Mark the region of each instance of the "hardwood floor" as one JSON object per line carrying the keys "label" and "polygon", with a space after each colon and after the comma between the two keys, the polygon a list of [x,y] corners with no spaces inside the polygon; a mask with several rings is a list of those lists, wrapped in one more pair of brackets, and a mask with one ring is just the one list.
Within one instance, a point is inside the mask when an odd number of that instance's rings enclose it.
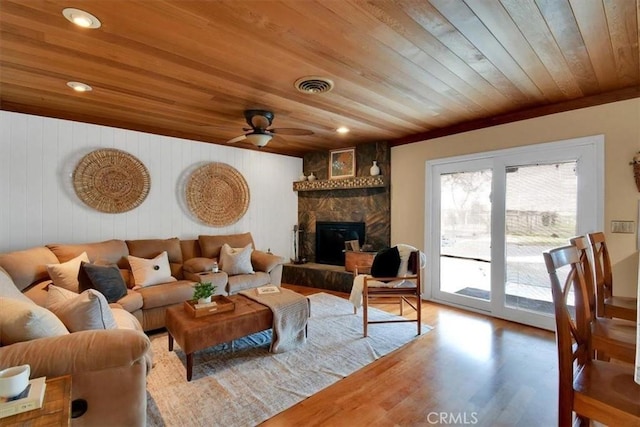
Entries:
{"label": "hardwood floor", "polygon": [[[551,426],[557,424],[557,357],[554,333],[436,304],[425,302],[422,309],[423,322],[435,328],[410,343],[261,424],[268,427],[281,426],[409,426],[450,425],[505,426]],[[326,292],[347,298],[347,294],[299,286],[283,285],[288,288],[306,295],[318,292]],[[381,305],[375,307],[399,314],[397,305]],[[394,328],[391,324],[370,325],[370,334],[375,334],[376,328]]]}

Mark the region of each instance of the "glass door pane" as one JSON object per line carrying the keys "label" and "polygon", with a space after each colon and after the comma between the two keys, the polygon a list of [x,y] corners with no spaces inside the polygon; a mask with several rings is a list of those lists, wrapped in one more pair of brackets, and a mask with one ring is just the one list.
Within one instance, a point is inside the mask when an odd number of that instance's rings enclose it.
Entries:
{"label": "glass door pane", "polygon": [[487,301],[491,301],[491,199],[492,171],[488,169],[477,171],[440,174],[440,274],[439,289],[442,293],[454,295],[459,298]]}
{"label": "glass door pane", "polygon": [[577,205],[578,183],[575,161],[560,163],[506,167],[505,227],[506,257],[505,299],[504,303],[507,308],[522,310],[553,316],[553,306],[548,274],[541,253],[554,247],[567,245],[570,238],[577,234]]}

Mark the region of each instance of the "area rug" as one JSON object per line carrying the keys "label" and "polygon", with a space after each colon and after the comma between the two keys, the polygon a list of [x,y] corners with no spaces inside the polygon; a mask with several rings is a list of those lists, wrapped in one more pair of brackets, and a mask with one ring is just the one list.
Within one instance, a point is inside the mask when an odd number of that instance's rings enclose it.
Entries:
{"label": "area rug", "polygon": [[[298,349],[280,354],[269,353],[270,331],[254,334],[234,342],[234,349],[221,345],[195,353],[192,382],[186,382],[185,355],[176,344],[174,352],[168,352],[166,332],[151,336],[155,365],[148,377],[147,393],[148,401],[148,426],[254,426],[301,401],[416,338],[416,323],[381,324],[370,326],[369,338],[362,337],[362,309],[354,316],[352,305],[345,299],[324,293],[310,295],[311,305],[307,342]],[[368,314],[372,320],[392,319],[398,317],[371,307]],[[432,329],[424,324],[423,335]]]}

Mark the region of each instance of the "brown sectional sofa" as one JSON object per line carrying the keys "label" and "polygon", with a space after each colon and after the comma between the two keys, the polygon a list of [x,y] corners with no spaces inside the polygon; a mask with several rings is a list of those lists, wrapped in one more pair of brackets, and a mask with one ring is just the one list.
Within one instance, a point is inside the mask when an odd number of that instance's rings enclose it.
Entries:
{"label": "brown sectional sofa", "polygon": [[[244,247],[249,244],[255,248],[251,233],[223,236],[201,236],[197,239],[183,240],[177,239],[113,240],[83,244],[53,244],[0,255],[0,284],[6,289],[7,281],[39,306],[46,306],[47,286],[51,282],[45,265],[66,262],[85,252],[91,262],[117,264],[128,286],[127,295],[112,305],[124,320],[125,327],[118,324],[118,329],[83,331],[55,337],[41,338],[0,347],[0,369],[27,363],[31,365],[32,377],[43,376],[51,377],[70,374],[73,382],[73,399],[86,399],[89,409],[85,415],[73,420],[73,425],[146,425],[146,376],[151,367],[150,341],[143,332],[165,327],[165,310],[170,306],[181,304],[193,296],[193,282],[200,280],[199,270],[210,265],[219,254],[224,242],[235,248]],[[251,260],[255,274],[242,274],[229,277],[226,273],[206,274],[218,287],[218,293],[233,294],[242,290],[267,284],[280,285],[284,258],[253,249]],[[136,289],[127,259],[128,255],[150,259],[167,250],[172,275],[177,281]],[[2,276],[11,278],[2,283]]]}
{"label": "brown sectional sofa", "polygon": [[[177,238],[134,240],[119,240],[115,239],[102,242],[82,244],[53,244],[10,253],[0,254],[0,266],[9,273],[17,287],[38,304],[44,306],[46,298],[46,288],[50,282],[45,264],[64,263],[86,251],[91,262],[117,264],[130,289],[125,297],[117,302],[123,308],[134,315],[142,325],[144,332],[164,327],[164,319],[166,308],[172,305],[181,304],[193,296],[193,284],[199,279],[198,272],[183,268],[184,264],[199,265],[194,259],[218,259],[222,244],[226,243],[233,247],[243,247],[249,244],[256,248],[250,233],[231,235],[201,235],[198,239],[182,240]],[[267,284],[280,285],[284,258],[253,249],[251,260],[255,273],[228,277],[224,271],[215,276],[215,283],[218,287],[219,293],[234,294],[242,290],[261,286]],[[131,255],[142,258],[152,258],[167,250],[172,275],[178,281],[133,290],[133,279],[130,272],[127,256]]]}

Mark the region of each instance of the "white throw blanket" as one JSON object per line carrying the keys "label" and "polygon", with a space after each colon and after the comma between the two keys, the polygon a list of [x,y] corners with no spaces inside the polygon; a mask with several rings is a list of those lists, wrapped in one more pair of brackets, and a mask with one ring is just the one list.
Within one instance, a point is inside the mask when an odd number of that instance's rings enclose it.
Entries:
{"label": "white throw blanket", "polygon": [[282,353],[293,349],[306,342],[306,336],[305,331],[310,312],[308,299],[302,295],[287,289],[279,287],[280,292],[260,295],[256,289],[241,291],[240,294],[268,307],[272,310],[273,316],[273,320],[272,339],[270,351],[274,353]]}
{"label": "white throw blanket", "polygon": [[[362,297],[364,285],[364,278],[368,275],[360,274],[355,277],[353,283],[351,293],[349,298],[355,309],[362,307]],[[412,252],[417,250],[417,248],[404,244],[398,244],[397,247],[400,255],[401,261],[397,276],[401,277],[413,274],[408,271],[408,262],[409,256]],[[368,280],[368,287],[401,287],[405,282],[409,283],[409,280],[398,280],[387,283],[373,280]],[[426,255],[422,252],[420,252],[420,269],[424,268],[426,261]]]}

